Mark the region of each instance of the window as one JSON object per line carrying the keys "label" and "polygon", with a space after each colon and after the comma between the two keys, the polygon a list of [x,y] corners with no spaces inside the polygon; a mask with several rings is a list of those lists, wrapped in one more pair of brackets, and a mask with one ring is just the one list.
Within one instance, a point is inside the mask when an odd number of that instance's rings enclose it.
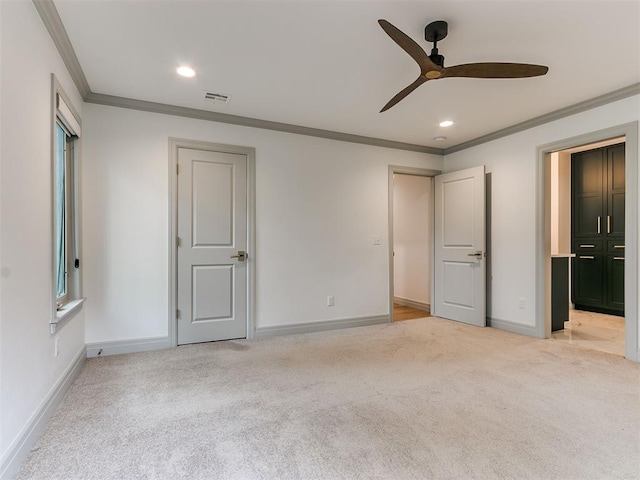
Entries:
{"label": "window", "polygon": [[73,111],[64,94],[54,78],[54,102],[52,177],[53,205],[53,313],[50,323],[52,335],[79,309],[82,302],[80,290],[79,226],[77,222],[78,192],[78,179],[76,174],[78,158],[76,146],[79,140],[80,128],[78,117]]}
{"label": "window", "polygon": [[72,178],[71,160],[73,149],[73,143],[71,136],[58,120],[56,124],[54,170],[54,231],[55,240],[54,251],[54,268],[57,309],[68,302],[68,273],[70,269],[69,263],[71,240],[70,229],[72,225],[68,214],[73,208],[70,196],[71,187],[68,183],[68,178]]}

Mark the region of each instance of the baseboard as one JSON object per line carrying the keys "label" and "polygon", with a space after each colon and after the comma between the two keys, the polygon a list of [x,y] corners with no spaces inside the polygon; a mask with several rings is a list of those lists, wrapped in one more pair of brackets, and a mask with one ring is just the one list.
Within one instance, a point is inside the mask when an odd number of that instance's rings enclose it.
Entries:
{"label": "baseboard", "polygon": [[333,320],[305,323],[268,327],[257,327],[253,339],[259,339],[277,336],[304,333],[311,333],[323,331],[375,325],[389,323],[390,319],[389,315],[379,315],[381,316],[362,317]]}
{"label": "baseboard", "polygon": [[0,464],[0,480],[9,480],[18,470],[37,441],[41,437],[54,413],[69,388],[81,370],[86,359],[86,347],[83,346],[48,394],[26,424],[21,433],[9,447]]}
{"label": "baseboard", "polygon": [[87,357],[94,357],[112,355],[141,352],[171,348],[172,346],[169,337],[156,337],[104,342],[95,342],[87,344]]}
{"label": "baseboard", "polygon": [[527,336],[538,338],[538,333],[536,327],[534,326],[523,325],[518,323],[513,322],[494,318],[490,317],[487,317],[487,326],[506,331]]}
{"label": "baseboard", "polygon": [[411,307],[412,308],[430,313],[430,304],[425,303],[400,297],[394,297],[394,303],[403,306]]}

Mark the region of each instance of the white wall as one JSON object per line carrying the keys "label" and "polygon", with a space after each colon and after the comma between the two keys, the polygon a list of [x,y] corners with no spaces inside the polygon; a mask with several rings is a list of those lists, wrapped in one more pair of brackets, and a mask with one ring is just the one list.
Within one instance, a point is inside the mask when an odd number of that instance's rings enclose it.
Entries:
{"label": "white wall", "polygon": [[431,178],[413,175],[395,174],[394,179],[393,219],[394,243],[394,297],[430,305],[430,261],[432,250],[432,241],[433,233],[431,223],[433,205],[431,199]]}
{"label": "white wall", "polygon": [[551,189],[551,204],[550,208],[551,212],[551,254],[569,254],[571,251],[571,154],[566,152],[555,152],[551,154]]}
{"label": "white wall", "polygon": [[[388,164],[439,169],[443,166],[440,156],[388,149],[117,108],[88,104],[84,107],[83,124],[84,132],[83,207],[87,343],[167,336],[168,290],[169,177],[168,138],[173,137],[252,147],[256,148],[256,251],[252,256],[256,264],[256,326],[260,328],[336,319],[388,315]],[[327,295],[335,295],[335,307],[326,307]],[[371,245],[374,234],[384,239],[379,247]]]}
{"label": "white wall", "polygon": [[[490,300],[491,310],[487,313],[492,318],[532,327],[535,325],[534,310],[535,293],[536,209],[537,147],[572,137],[639,120],[640,116],[640,96],[634,96],[468,149],[447,155],[444,161],[444,169],[448,172],[484,164],[491,175],[491,226],[491,271]],[[525,297],[525,309],[518,309],[518,297]]]}
{"label": "white wall", "polygon": [[1,469],[36,413],[74,358],[84,350],[84,321],[81,312],[59,331],[60,355],[54,359],[53,337],[49,333],[49,322],[52,311],[52,230],[51,155],[52,112],[51,101],[51,73],[55,73],[76,109],[81,112],[82,102],[58,54],[31,1],[0,2],[1,74],[0,106],[1,162],[0,212],[1,216],[0,273],[1,288],[0,323],[1,418],[0,439]]}
{"label": "white wall", "polygon": [[557,191],[558,195],[557,199],[558,203],[558,222],[557,237],[558,253],[567,254],[571,252],[571,171],[571,154],[564,152],[559,152],[558,157],[558,189]]}

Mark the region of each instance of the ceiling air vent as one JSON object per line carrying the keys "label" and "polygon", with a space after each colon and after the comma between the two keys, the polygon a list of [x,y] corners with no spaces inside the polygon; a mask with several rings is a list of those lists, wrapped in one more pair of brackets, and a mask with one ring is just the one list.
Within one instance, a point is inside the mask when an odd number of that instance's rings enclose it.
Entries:
{"label": "ceiling air vent", "polygon": [[205,94],[205,99],[213,102],[219,104],[228,104],[232,96],[223,94],[207,92]]}

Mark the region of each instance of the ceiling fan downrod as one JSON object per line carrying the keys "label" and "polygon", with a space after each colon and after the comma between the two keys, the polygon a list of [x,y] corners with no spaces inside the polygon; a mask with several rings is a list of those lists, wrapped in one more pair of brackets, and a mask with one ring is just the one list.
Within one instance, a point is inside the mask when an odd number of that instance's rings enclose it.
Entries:
{"label": "ceiling fan downrod", "polygon": [[433,43],[433,47],[429,56],[430,60],[437,65],[444,68],[444,56],[439,54],[437,46],[438,41],[442,40],[448,35],[448,25],[446,21],[439,20],[429,23],[425,28],[425,40]]}

